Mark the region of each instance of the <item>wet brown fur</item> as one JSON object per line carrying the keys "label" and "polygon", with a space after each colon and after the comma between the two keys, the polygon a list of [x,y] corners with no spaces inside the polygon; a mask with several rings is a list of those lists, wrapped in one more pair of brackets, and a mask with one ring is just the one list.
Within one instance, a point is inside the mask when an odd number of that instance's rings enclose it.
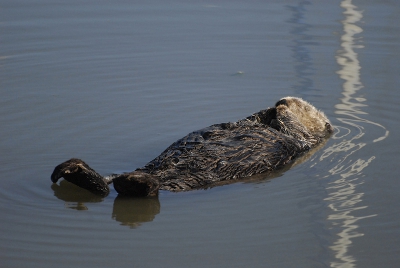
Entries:
{"label": "wet brown fur", "polygon": [[[235,181],[257,174],[270,172],[291,163],[296,157],[314,147],[331,134],[333,130],[331,124],[323,112],[319,111],[313,106],[300,98],[286,97],[277,102],[275,107],[263,110],[237,122],[217,124],[191,133],[174,143],[158,156],[143,167],[129,173],[103,178],[80,159],[72,159],[65,162],[56,167],[52,175],[52,181],[55,182],[61,177],[84,188],[96,193],[103,188],[104,184],[114,183],[114,187],[118,193],[125,195],[140,196],[154,196],[158,194],[158,190],[183,191],[201,188],[205,188],[228,181]],[[104,189],[104,196],[109,192]],[[80,182],[86,180],[92,183]]]}

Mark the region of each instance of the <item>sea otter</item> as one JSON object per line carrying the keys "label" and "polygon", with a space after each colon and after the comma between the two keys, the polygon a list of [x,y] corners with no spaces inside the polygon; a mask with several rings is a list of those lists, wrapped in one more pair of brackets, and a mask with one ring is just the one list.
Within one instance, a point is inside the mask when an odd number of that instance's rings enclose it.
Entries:
{"label": "sea otter", "polygon": [[216,124],[191,133],[171,145],[157,157],[141,168],[129,173],[105,177],[101,176],[80,159],[73,158],[55,167],[50,179],[55,183],[62,177],[68,181],[101,196],[106,196],[110,192],[108,185],[113,183],[116,191],[121,195],[138,196],[157,196],[160,189],[178,192],[209,187],[229,181],[233,181],[246,178],[256,174],[269,172],[278,169],[291,162],[298,156],[314,147],[329,136],[333,132],[333,128],[327,117],[308,102],[296,97],[286,97],[279,100],[274,107],[263,110],[237,122]]}

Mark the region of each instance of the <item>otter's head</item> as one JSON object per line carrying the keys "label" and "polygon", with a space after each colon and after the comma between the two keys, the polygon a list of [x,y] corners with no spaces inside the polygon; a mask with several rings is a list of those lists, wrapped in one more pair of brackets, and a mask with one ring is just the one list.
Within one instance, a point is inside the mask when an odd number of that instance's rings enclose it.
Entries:
{"label": "otter's head", "polygon": [[318,110],[309,103],[299,98],[293,97],[285,97],[278,101],[275,106],[276,112],[276,117],[275,128],[287,134],[297,138],[307,140],[314,144],[319,142],[321,138],[324,138],[333,132],[333,128],[329,120],[324,113]]}

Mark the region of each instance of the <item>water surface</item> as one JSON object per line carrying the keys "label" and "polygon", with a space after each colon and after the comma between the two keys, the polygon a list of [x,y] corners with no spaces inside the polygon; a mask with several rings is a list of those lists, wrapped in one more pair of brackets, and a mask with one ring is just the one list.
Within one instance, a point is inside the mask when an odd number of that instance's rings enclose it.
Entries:
{"label": "water surface", "polygon": [[[0,87],[0,179],[1,183],[0,266],[7,267],[213,267],[396,267],[400,260],[400,229],[398,165],[399,107],[399,4],[394,1],[279,1],[169,1],[123,1],[21,1],[5,1],[1,4]],[[302,97],[326,113],[336,128],[335,134],[321,149],[290,169],[281,171],[271,178],[184,193],[161,192],[158,199],[129,199],[118,197],[114,189],[106,199],[95,196],[64,181],[51,185],[50,175],[56,165],[72,157],[82,158],[101,174],[126,172],[142,166],[155,157],[174,141],[192,131],[215,123],[235,121],[274,104],[278,99],[288,95]]]}

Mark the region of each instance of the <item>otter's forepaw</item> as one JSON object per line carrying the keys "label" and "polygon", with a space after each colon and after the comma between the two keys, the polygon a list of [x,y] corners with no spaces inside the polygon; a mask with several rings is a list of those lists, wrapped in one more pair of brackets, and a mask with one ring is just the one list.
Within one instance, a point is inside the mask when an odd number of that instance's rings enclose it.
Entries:
{"label": "otter's forepaw", "polygon": [[56,183],[62,177],[66,180],[72,183],[93,193],[103,196],[107,196],[109,193],[109,188],[103,177],[96,172],[91,168],[83,161],[79,159],[71,158],[73,159],[68,160],[56,166],[51,176],[52,183]]}
{"label": "otter's forepaw", "polygon": [[158,196],[158,190],[160,186],[159,181],[151,175],[143,172],[137,171],[129,173],[120,175],[113,180],[114,187],[117,192],[122,195],[131,196],[141,197],[150,196],[148,197],[154,196]]}

